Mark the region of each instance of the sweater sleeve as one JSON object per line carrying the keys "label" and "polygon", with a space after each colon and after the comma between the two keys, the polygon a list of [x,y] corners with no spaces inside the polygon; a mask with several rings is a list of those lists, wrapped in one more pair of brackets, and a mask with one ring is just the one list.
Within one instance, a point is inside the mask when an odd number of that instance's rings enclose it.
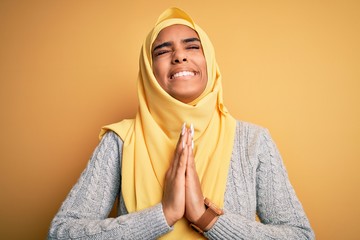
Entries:
{"label": "sweater sleeve", "polygon": [[247,143],[253,145],[246,148],[255,148],[254,155],[257,162],[254,169],[256,192],[256,204],[257,214],[261,222],[259,222],[254,219],[250,219],[240,214],[224,210],[225,214],[219,217],[214,226],[204,235],[210,239],[268,239],[282,239],[286,240],[293,239],[314,239],[315,237],[308,220],[302,207],[288,178],[287,172],[285,168],[281,157],[268,131],[261,128],[260,133],[255,141],[248,139]]}
{"label": "sweater sleeve", "polygon": [[95,150],[87,166],[63,203],[60,209],[52,221],[48,235],[48,239],[155,239],[171,230],[166,221],[163,212],[161,203],[141,211],[120,216],[116,218],[107,218],[120,191],[121,184],[121,170],[122,142],[120,138],[113,132],[108,132],[102,139],[98,146]]}

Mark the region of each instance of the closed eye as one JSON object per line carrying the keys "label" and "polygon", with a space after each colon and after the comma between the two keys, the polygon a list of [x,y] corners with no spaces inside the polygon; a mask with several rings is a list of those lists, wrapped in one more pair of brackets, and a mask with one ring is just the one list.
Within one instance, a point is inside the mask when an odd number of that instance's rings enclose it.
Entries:
{"label": "closed eye", "polygon": [[196,45],[192,45],[194,46],[188,46],[187,49],[200,49],[200,46]]}
{"label": "closed eye", "polygon": [[158,51],[154,53],[155,58],[156,57],[167,53],[171,51],[168,50],[160,50],[162,51]]}

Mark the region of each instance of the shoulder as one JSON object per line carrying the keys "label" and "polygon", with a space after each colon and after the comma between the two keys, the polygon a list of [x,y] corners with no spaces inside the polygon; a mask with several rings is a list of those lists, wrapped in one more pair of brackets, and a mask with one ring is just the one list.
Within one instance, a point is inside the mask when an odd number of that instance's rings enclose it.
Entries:
{"label": "shoulder", "polygon": [[253,123],[237,120],[236,130],[234,142],[234,146],[243,150],[250,155],[256,156],[259,154],[263,154],[264,151],[268,151],[267,149],[275,147],[272,139],[270,133],[267,128],[258,125]]}
{"label": "shoulder", "polygon": [[238,137],[255,138],[260,137],[265,135],[269,135],[269,133],[268,129],[256,124],[239,120],[236,120],[236,136]]}
{"label": "shoulder", "polygon": [[123,144],[123,140],[121,139],[117,133],[112,130],[109,130],[105,132],[102,137],[99,144],[100,146],[113,145],[111,146],[117,145],[117,148],[121,148]]}

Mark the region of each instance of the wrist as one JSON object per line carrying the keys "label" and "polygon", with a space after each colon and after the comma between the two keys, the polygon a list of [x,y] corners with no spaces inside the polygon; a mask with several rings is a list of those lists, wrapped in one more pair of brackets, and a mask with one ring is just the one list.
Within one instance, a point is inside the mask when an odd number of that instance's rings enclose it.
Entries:
{"label": "wrist", "polygon": [[207,198],[205,198],[204,201],[204,205],[206,209],[202,216],[195,222],[191,223],[190,226],[195,230],[200,233],[204,233],[202,232],[207,231],[215,224],[219,216],[223,214],[223,210],[219,208]]}
{"label": "wrist", "polygon": [[198,206],[198,207],[189,210],[188,208],[185,214],[185,216],[189,222],[195,223],[196,222],[202,217],[206,210],[206,208],[204,204],[204,200],[202,199]]}
{"label": "wrist", "polygon": [[163,202],[162,204],[162,208],[163,214],[168,225],[171,227],[180,219],[178,219],[174,216],[176,215],[170,212],[173,212],[167,208],[164,204]]}

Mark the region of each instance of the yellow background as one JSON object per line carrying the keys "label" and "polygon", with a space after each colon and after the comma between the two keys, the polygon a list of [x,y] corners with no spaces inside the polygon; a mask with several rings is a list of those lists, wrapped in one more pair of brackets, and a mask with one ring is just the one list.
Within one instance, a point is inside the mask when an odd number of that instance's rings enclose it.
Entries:
{"label": "yellow background", "polygon": [[162,11],[170,6],[178,6],[190,13],[198,24],[207,32],[214,43],[223,77],[225,103],[236,118],[262,125],[269,129],[281,152],[292,182],[309,218],[318,239],[355,239],[359,236],[360,129],[360,1],[238,1],[181,0],[177,1],[145,0],[139,1],[24,1],[0,0],[0,108],[1,112],[0,169],[1,190],[0,205],[0,239],[44,239],[51,220],[82,171],[98,142],[98,133],[101,126],[134,115],[137,106],[136,85],[139,52],[142,41]]}

